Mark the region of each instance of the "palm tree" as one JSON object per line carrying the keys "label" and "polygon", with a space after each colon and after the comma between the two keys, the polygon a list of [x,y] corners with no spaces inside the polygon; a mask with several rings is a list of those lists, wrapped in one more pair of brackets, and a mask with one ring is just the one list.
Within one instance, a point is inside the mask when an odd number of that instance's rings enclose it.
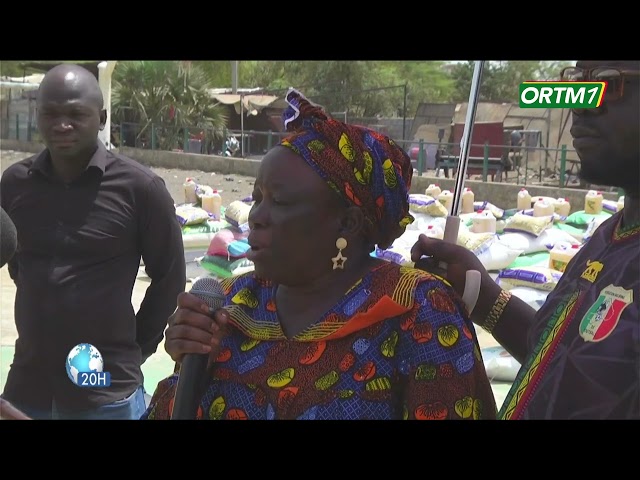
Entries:
{"label": "palm tree", "polygon": [[154,135],[158,148],[169,150],[182,145],[183,141],[190,134],[203,134],[203,140],[211,142],[222,138],[227,124],[227,118],[224,108],[215,102],[208,92],[212,85],[207,76],[199,67],[188,62],[160,61],[129,61],[119,63],[114,73],[112,98],[114,122],[122,124],[136,124],[137,130],[135,136],[136,142]]}

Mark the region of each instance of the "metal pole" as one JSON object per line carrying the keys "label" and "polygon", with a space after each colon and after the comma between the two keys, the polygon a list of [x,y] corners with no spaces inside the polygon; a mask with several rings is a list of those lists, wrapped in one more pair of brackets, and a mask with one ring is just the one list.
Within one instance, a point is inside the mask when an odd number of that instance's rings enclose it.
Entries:
{"label": "metal pole", "polygon": [[406,127],[407,105],[407,83],[404,84],[403,116],[403,127],[402,140],[406,140]]}
{"label": "metal pole", "polygon": [[[545,160],[545,171],[548,170],[548,160],[549,154],[548,149],[550,146],[550,138],[551,116],[551,109],[547,109],[546,122],[546,139]],[[561,113],[562,115],[562,111],[561,109]],[[525,175],[526,177],[526,172]]]}
{"label": "metal pole", "polygon": [[242,93],[240,96],[240,104],[241,136],[241,157],[243,158],[245,157],[244,140],[244,123],[243,102],[244,96]]}
{"label": "metal pole", "polygon": [[[460,221],[458,214],[460,206],[462,191],[466,174],[470,144],[478,101],[480,82],[485,61],[476,61],[475,65],[463,135],[461,141],[459,161],[451,212],[446,218],[445,229],[443,240],[448,243],[457,244]],[[480,290],[482,278],[480,272],[475,270],[466,271],[465,287],[462,298],[469,312],[473,311],[477,302]],[[440,267],[448,270],[446,263],[440,261]]]}
{"label": "metal pole", "polygon": [[561,149],[560,166],[560,188],[565,188],[566,186],[565,179],[566,159],[567,149],[566,145],[563,144]]}
{"label": "metal pole", "polygon": [[232,94],[237,94],[238,84],[238,61],[231,61],[231,76],[232,90]]}
{"label": "metal pole", "polygon": [[484,61],[476,61],[472,80],[464,130],[460,145],[460,157],[458,162],[457,175],[453,197],[451,214],[455,216],[458,215],[467,167],[472,134],[477,108],[479,93],[480,82],[484,66]]}

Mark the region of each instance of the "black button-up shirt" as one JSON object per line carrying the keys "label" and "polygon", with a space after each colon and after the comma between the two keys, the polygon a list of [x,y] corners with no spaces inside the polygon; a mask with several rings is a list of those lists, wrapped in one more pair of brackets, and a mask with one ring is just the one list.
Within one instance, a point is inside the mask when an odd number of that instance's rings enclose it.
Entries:
{"label": "black button-up shirt", "polygon": [[[9,272],[16,285],[15,320],[18,334],[14,358],[3,394],[8,400],[38,408],[49,408],[54,397],[57,408],[71,410],[92,408],[123,399],[143,383],[141,364],[157,350],[169,317],[175,309],[177,295],[184,290],[186,281],[183,241],[173,201],[162,179],[136,161],[109,151],[100,143],[82,176],[67,185],[56,178],[48,150],[10,166],[2,175],[0,192],[1,204],[16,225],[18,236],[18,250],[8,265]],[[74,385],[67,375],[65,366],[68,353],[78,343],[91,343],[102,353],[105,371],[111,373],[111,387],[91,389]],[[151,281],[137,315],[131,303],[133,286],[139,269],[141,256]]]}

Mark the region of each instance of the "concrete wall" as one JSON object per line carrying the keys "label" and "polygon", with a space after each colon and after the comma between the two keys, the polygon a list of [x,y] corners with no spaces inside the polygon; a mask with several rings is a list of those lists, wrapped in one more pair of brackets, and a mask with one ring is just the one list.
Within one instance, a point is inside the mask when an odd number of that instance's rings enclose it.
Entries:
{"label": "concrete wall", "polygon": [[21,152],[35,153],[39,153],[45,148],[42,144],[35,142],[29,142],[20,140],[10,139],[0,139],[0,150],[9,150]]}
{"label": "concrete wall", "polygon": [[[147,150],[122,147],[119,152],[147,166],[175,169],[196,170],[225,174],[233,174],[256,177],[261,160],[233,158],[176,152]],[[517,195],[523,185],[500,183],[485,183],[481,181],[465,181],[465,186],[471,188],[474,192],[476,201],[487,201],[503,209],[515,208]],[[544,196],[556,198],[567,198],[572,206],[572,212],[584,209],[586,190],[572,189],[562,189],[551,187],[527,185],[527,189],[532,196]],[[411,193],[424,193],[429,184],[438,184],[441,189],[448,189],[452,191],[455,187],[455,180],[425,176],[421,177],[415,176],[412,183]],[[44,148],[41,144],[8,140],[0,140],[0,149],[38,153]],[[618,194],[606,192],[602,194],[606,199],[617,200]]]}
{"label": "concrete wall", "polygon": [[[213,171],[224,174],[236,174],[256,177],[261,160],[255,160],[193,154],[125,148],[120,149],[121,153],[137,160],[145,165],[153,167],[193,169],[209,172]],[[517,194],[523,186],[514,184],[498,183],[487,183],[480,181],[465,181],[465,185],[473,190],[477,201],[488,201],[503,209],[515,208]],[[564,189],[540,186],[525,186],[532,196],[544,196],[556,198],[567,198],[572,206],[572,211],[583,209],[586,190],[574,189]],[[431,177],[419,177],[415,176],[412,183],[411,193],[423,193],[430,183],[439,184],[441,189],[448,189],[452,191],[455,187],[455,180]],[[618,194],[606,192],[602,194],[606,199],[617,200]]]}
{"label": "concrete wall", "polygon": [[[200,170],[206,172],[214,172],[224,174],[235,174],[256,177],[260,160],[236,158],[166,151],[137,149],[128,147],[122,147],[114,150],[147,166],[164,168],[192,170]],[[22,152],[38,153],[44,149],[44,145],[33,142],[20,141],[11,139],[0,139],[0,150],[10,150]]]}
{"label": "concrete wall", "polygon": [[134,159],[147,166],[151,167],[155,167],[190,170],[200,170],[206,172],[214,172],[224,174],[233,174],[256,177],[261,160],[224,157],[220,156],[165,151],[137,149],[128,147],[122,147],[117,150],[124,155]]}

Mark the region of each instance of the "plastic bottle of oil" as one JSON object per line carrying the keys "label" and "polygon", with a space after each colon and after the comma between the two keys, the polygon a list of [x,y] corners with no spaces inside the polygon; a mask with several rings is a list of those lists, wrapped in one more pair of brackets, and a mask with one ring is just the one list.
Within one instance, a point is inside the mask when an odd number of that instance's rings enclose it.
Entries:
{"label": "plastic bottle of oil", "polygon": [[532,198],[528,191],[523,187],[517,195],[517,211],[527,210],[531,208]]}
{"label": "plastic bottle of oil", "polygon": [[495,216],[489,211],[479,210],[472,218],[472,225],[470,230],[474,233],[496,233],[497,226],[497,222]]}
{"label": "plastic bottle of oil", "polygon": [[196,193],[197,189],[197,184],[191,178],[187,178],[183,184],[185,196],[185,203],[195,204],[198,203],[198,198]]}
{"label": "plastic bottle of oil", "polygon": [[461,213],[463,214],[474,213],[474,195],[473,191],[469,188],[465,188],[462,194],[461,199]]}
{"label": "plastic bottle of oil", "polygon": [[549,268],[557,271],[564,272],[569,262],[575,255],[578,251],[581,245],[570,245],[562,243],[552,246],[554,247],[550,250],[549,261]]}
{"label": "plastic bottle of oil", "polygon": [[555,211],[554,206],[547,200],[543,198],[538,198],[534,204],[533,216],[535,217],[548,216],[553,215]]}
{"label": "plastic bottle of oil", "polygon": [[438,196],[437,198],[440,202],[447,210],[450,215],[452,212],[453,195],[451,191],[449,190],[443,190]]}
{"label": "plastic bottle of oil", "polygon": [[585,196],[584,213],[588,214],[597,215],[602,212],[603,204],[603,196],[600,191],[590,190]]}
{"label": "plastic bottle of oil", "polygon": [[554,208],[555,206],[555,213],[563,217],[565,217],[569,216],[571,208],[570,203],[567,198],[558,198],[555,203]]}

